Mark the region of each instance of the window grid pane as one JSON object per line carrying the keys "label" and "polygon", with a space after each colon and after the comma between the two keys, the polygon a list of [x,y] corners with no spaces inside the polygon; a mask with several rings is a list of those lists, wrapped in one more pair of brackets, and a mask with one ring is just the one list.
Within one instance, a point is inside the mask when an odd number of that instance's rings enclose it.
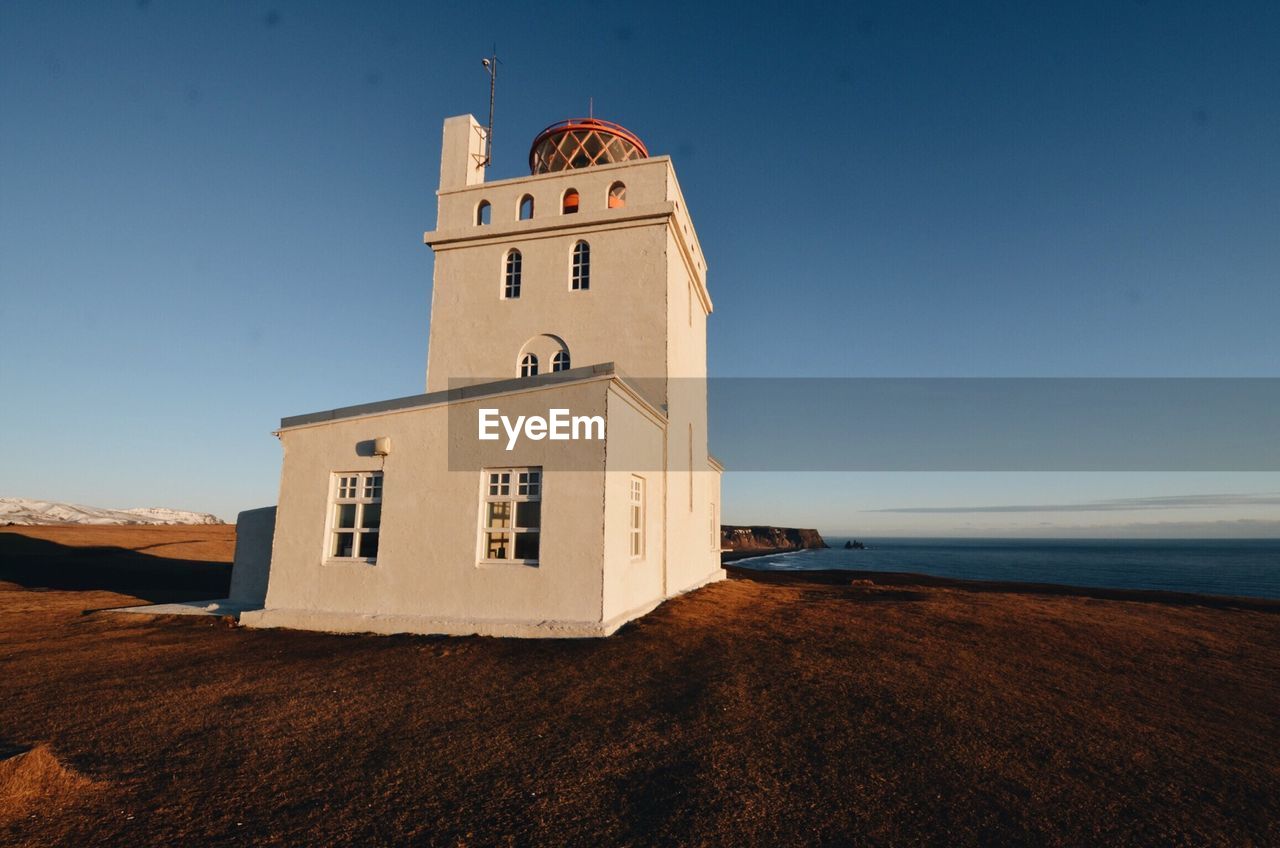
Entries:
{"label": "window grid pane", "polygon": [[520,298],[522,271],[522,254],[517,250],[513,250],[508,253],[506,262],[504,282],[504,297],[508,299]]}
{"label": "window grid pane", "polygon": [[631,480],[630,493],[630,553],[633,558],[640,558],[644,556],[645,539],[644,534],[645,529],[644,508],[644,482],[643,478],[633,476]]}
{"label": "window grid pane", "polygon": [[572,290],[588,290],[590,283],[590,248],[587,242],[579,242],[574,246],[572,260],[571,285]]}
{"label": "window grid pane", "polygon": [[481,559],[488,562],[498,561],[537,565],[540,547],[541,503],[541,468],[514,468],[498,470],[486,470],[482,476],[482,491],[485,495],[481,518]]}
{"label": "window grid pane", "polygon": [[336,479],[331,540],[327,556],[336,559],[349,559],[373,562],[377,555],[381,520],[382,472],[364,472],[337,475]]}

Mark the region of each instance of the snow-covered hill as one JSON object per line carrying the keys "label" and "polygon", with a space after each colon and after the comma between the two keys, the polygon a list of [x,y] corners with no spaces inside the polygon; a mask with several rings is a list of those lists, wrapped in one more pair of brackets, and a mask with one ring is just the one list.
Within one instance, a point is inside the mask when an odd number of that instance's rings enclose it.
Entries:
{"label": "snow-covered hill", "polygon": [[35,525],[66,524],[116,525],[135,524],[218,524],[223,522],[214,515],[158,507],[123,509],[110,509],[22,498],[0,498],[0,524]]}

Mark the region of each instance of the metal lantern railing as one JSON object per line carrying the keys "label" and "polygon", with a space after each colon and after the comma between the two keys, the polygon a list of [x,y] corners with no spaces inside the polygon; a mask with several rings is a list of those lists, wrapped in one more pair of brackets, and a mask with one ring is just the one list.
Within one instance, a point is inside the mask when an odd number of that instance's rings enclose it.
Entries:
{"label": "metal lantern railing", "polygon": [[584,168],[600,165],[649,158],[647,148],[637,136],[618,124],[594,118],[577,118],[555,123],[541,131],[532,144],[529,156],[530,173],[537,174]]}

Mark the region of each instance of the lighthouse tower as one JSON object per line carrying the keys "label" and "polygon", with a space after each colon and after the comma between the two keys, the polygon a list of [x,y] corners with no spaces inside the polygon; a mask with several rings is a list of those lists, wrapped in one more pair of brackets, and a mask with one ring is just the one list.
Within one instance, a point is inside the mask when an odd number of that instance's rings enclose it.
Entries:
{"label": "lighthouse tower", "polygon": [[567,120],[549,126],[536,136],[528,153],[531,175],[485,183],[484,130],[470,115],[445,121],[437,229],[424,238],[436,253],[426,390],[444,390],[461,382],[487,381],[611,361],[645,390],[667,416],[668,489],[668,583],[677,586],[702,576],[707,569],[700,563],[684,575],[679,547],[695,532],[700,542],[709,535],[719,497],[717,476],[703,473],[708,468],[706,389],[706,325],[712,306],[706,283],[706,263],[669,156],[651,156],[640,138],[617,124],[593,118]]}
{"label": "lighthouse tower", "polygon": [[[531,144],[528,175],[486,182],[486,131],[468,114],[444,121],[436,228],[423,236],[435,255],[425,394],[284,418],[278,433],[285,449],[281,488],[270,550],[237,552],[237,569],[270,563],[263,610],[242,614],[244,624],[331,630],[545,636],[604,636],[672,596],[719,578],[720,466],[707,451],[706,328],[712,305],[706,283],[706,263],[671,161],[651,154],[641,139],[620,125],[593,118],[565,120],[541,130]],[[557,440],[544,429],[486,435],[486,416],[518,421],[538,419],[559,411],[599,426],[580,440]]]}

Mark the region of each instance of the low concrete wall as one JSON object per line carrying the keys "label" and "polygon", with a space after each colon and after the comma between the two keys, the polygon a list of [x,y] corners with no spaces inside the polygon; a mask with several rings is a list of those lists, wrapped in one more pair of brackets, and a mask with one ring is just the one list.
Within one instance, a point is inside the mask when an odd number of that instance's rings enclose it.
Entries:
{"label": "low concrete wall", "polygon": [[265,601],[271,560],[277,508],[273,506],[239,512],[236,525],[236,543],[230,593],[230,599],[238,603],[261,607]]}

